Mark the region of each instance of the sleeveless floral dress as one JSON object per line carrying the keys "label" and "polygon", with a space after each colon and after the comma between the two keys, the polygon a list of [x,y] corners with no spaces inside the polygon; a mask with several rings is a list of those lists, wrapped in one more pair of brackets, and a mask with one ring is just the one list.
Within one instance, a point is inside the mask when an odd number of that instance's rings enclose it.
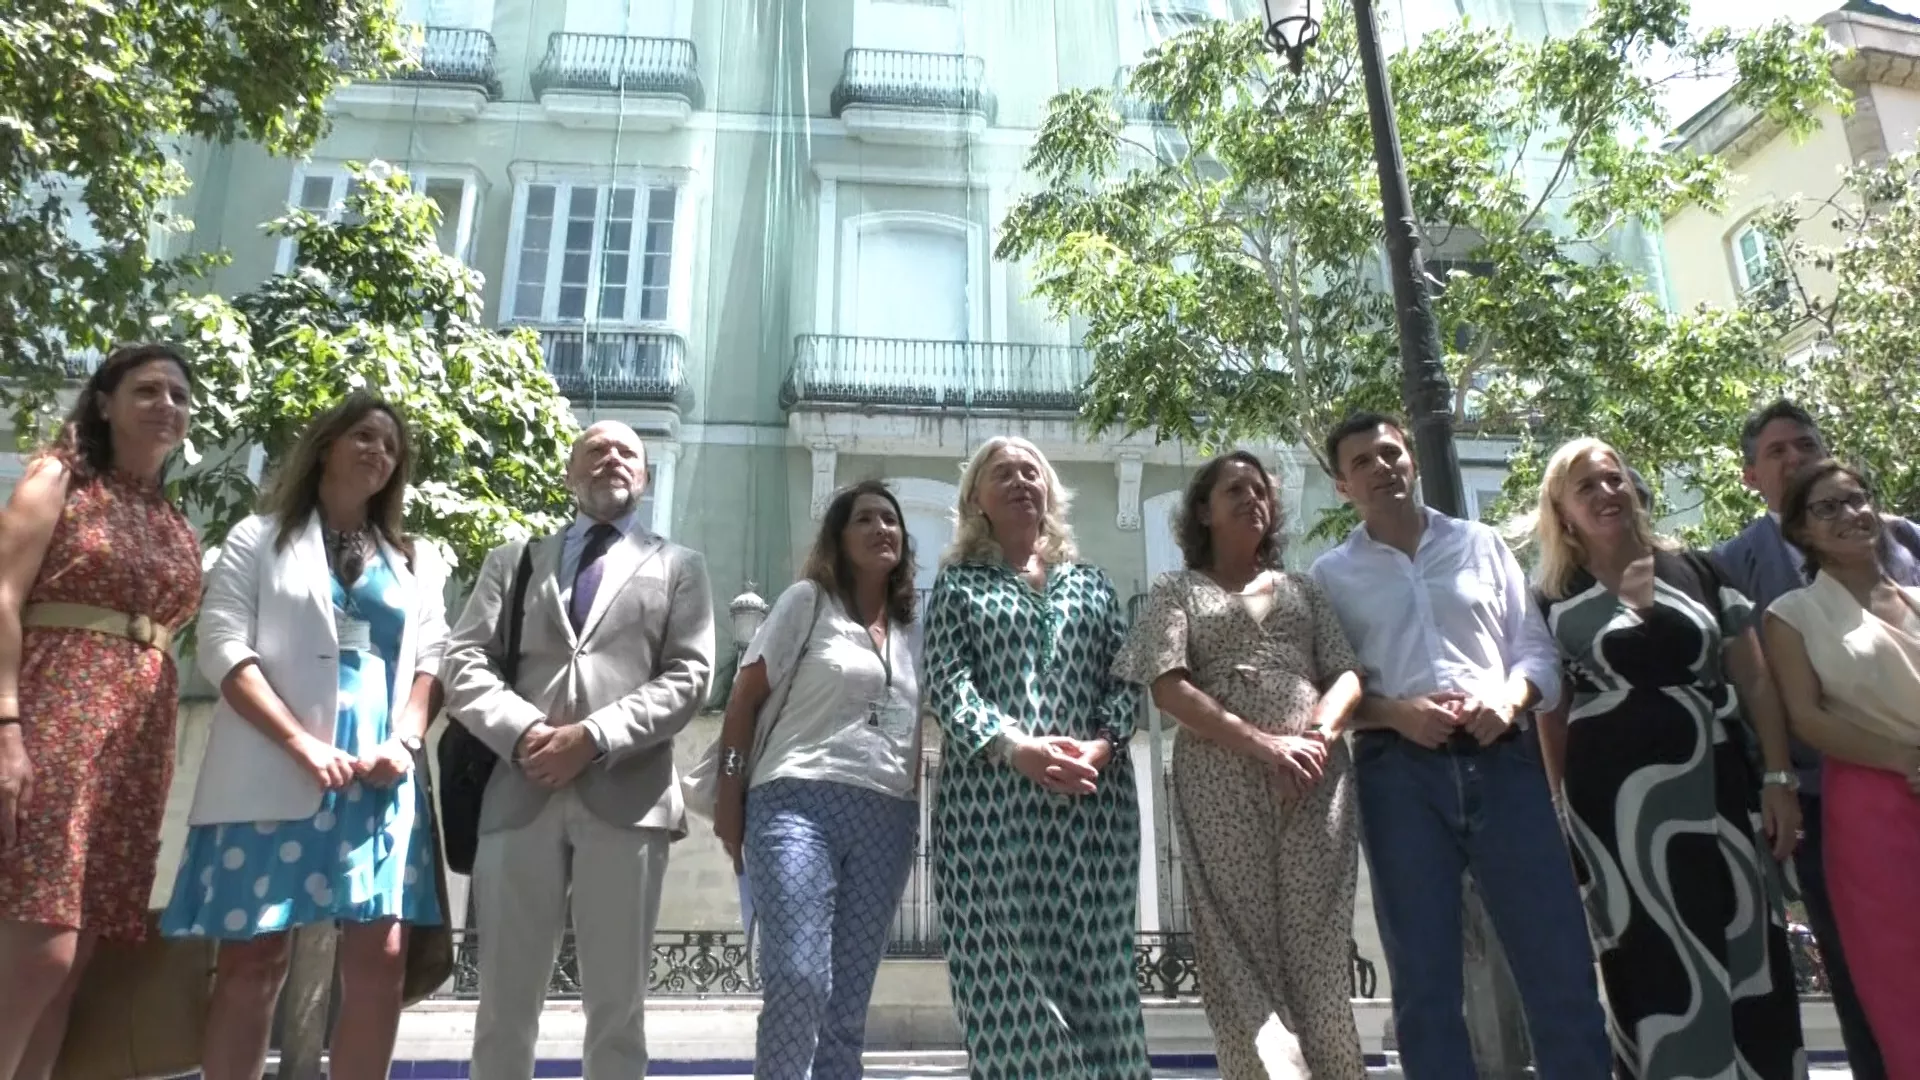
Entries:
{"label": "sleeveless floral dress", "polygon": [[[29,629],[24,638],[19,688],[25,745],[34,770],[33,790],[17,846],[0,853],[0,919],[92,931],[108,939],[139,940],[144,934],[174,756],[179,690],[177,667],[169,654],[125,638],[69,629]],[[192,617],[201,596],[200,544],[184,516],[166,500],[158,485],[110,474],[73,485],[26,603],[78,603],[149,618],[176,631]]]}

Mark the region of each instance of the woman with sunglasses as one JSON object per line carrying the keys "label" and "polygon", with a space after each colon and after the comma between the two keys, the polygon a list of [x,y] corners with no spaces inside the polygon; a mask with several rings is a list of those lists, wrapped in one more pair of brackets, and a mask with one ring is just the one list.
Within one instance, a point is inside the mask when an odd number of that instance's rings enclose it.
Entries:
{"label": "woman with sunglasses", "polygon": [[1802,551],[1812,583],[1776,599],[1765,617],[1766,648],[1795,734],[1825,754],[1822,777],[1826,878],[1851,975],[1891,1077],[1920,1076],[1920,1028],[1911,1023],[1920,993],[1920,931],[1912,917],[1920,907],[1920,589],[1898,586],[1886,573],[1886,528],[1862,474],[1833,460],[1813,463],[1792,481],[1782,504],[1782,533]]}

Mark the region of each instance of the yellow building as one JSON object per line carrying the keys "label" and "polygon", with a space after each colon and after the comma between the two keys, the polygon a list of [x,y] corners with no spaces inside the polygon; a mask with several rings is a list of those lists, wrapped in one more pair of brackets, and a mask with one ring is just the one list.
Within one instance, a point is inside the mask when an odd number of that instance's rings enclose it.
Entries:
{"label": "yellow building", "polygon": [[[1686,121],[1677,132],[1672,147],[1720,156],[1733,175],[1727,207],[1717,215],[1690,205],[1665,221],[1665,246],[1673,298],[1686,311],[1701,305],[1730,308],[1767,283],[1780,246],[1759,227],[1766,213],[1789,201],[1800,200],[1804,222],[1797,238],[1817,247],[1834,244],[1833,208],[1814,209],[1841,192],[1846,169],[1883,162],[1890,155],[1914,148],[1920,124],[1920,21],[1867,0],[1853,0],[1816,20],[1834,44],[1850,52],[1836,62],[1835,75],[1854,97],[1853,113],[1844,117],[1831,108],[1822,110],[1819,127],[1809,138],[1796,139],[1754,108],[1735,102],[1731,90]],[[1832,279],[1809,266],[1802,269],[1802,281],[1815,296],[1831,296]],[[1789,354],[1812,344],[1798,335],[1784,344]]]}

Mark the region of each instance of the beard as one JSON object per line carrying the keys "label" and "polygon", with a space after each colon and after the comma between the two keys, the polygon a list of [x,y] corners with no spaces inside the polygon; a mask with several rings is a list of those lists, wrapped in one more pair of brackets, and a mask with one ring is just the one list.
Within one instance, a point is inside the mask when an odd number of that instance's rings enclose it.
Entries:
{"label": "beard", "polygon": [[624,516],[632,510],[637,500],[637,494],[634,488],[619,482],[598,478],[590,479],[574,493],[581,510],[597,520],[610,521]]}

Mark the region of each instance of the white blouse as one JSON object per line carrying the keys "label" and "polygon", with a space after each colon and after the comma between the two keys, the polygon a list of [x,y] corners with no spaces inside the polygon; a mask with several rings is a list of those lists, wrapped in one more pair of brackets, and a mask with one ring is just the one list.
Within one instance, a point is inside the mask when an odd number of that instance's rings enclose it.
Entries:
{"label": "white blouse", "polygon": [[884,649],[835,597],[825,595],[810,581],[801,581],[783,592],[747,651],[742,665],[764,660],[770,686],[793,673],[788,696],[768,735],[749,781],[749,789],[776,779],[839,782],[906,799],[913,794],[916,778],[920,695],[921,631],[919,622],[890,626]]}

